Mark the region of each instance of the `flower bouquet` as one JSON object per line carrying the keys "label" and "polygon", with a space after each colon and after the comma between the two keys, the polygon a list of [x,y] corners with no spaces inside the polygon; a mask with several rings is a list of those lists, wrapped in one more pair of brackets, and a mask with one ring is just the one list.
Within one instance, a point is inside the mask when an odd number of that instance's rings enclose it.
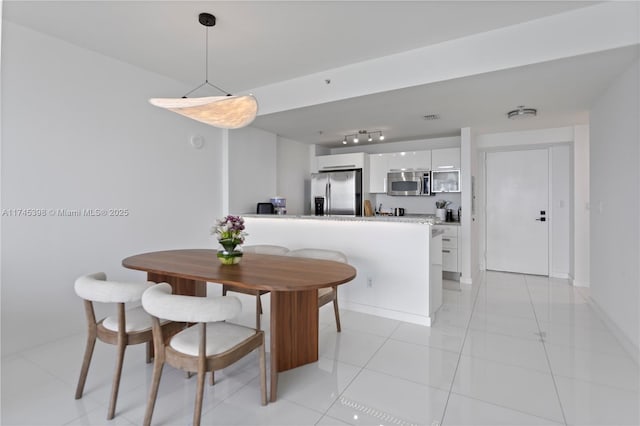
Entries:
{"label": "flower bouquet", "polygon": [[217,256],[221,263],[227,265],[232,265],[240,262],[242,255],[242,251],[236,249],[236,247],[244,243],[244,238],[248,235],[245,231],[244,223],[244,219],[239,216],[228,215],[224,218],[217,221],[216,226],[212,228],[211,233],[216,235],[219,243],[222,245],[223,249],[218,251]]}

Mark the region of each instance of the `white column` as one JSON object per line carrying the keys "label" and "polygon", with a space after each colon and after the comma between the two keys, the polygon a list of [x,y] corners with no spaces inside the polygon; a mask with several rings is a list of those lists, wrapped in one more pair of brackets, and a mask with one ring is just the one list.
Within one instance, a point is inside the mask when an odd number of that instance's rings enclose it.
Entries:
{"label": "white column", "polygon": [[461,275],[460,282],[464,284],[472,284],[473,273],[478,269],[477,240],[477,234],[472,212],[472,180],[476,169],[475,162],[475,147],[472,142],[471,129],[467,127],[461,129],[461,195],[462,217],[458,243],[459,243],[458,253]]}

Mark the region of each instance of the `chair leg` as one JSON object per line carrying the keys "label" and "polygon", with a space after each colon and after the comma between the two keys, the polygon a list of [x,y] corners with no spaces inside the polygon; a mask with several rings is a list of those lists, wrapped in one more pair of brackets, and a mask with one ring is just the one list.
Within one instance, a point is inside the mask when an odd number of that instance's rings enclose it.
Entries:
{"label": "chair leg", "polygon": [[266,370],[266,364],[265,343],[263,339],[263,342],[259,349],[260,378],[261,400],[262,405],[267,405],[267,393]]}
{"label": "chair leg", "polygon": [[341,328],[339,310],[338,305],[337,292],[337,288],[334,288],[334,295],[333,304],[335,316],[337,331],[337,332],[341,332]]}
{"label": "chair leg", "polygon": [[117,352],[116,368],[114,373],[111,396],[107,420],[110,420],[114,418],[119,386],[121,376],[126,345],[124,342],[118,342],[117,348]]}
{"label": "chair leg", "polygon": [[210,382],[210,386],[213,386],[215,383],[215,374],[214,370],[211,371]]}
{"label": "chair leg", "polygon": [[200,424],[202,407],[204,388],[205,379],[206,375],[206,371],[198,371],[197,376],[197,389],[195,405],[193,421],[193,426],[199,426]]}
{"label": "chair leg", "polygon": [[97,334],[95,330],[89,332],[87,339],[85,353],[82,366],[81,371],[76,390],[75,399],[79,399],[83,396],[83,391],[88,373],[96,341]]}
{"label": "chair leg", "polygon": [[261,324],[261,318],[262,308],[260,298],[260,294],[256,295],[256,330],[260,330]]}
{"label": "chair leg", "polygon": [[152,362],[154,356],[154,352],[153,341],[151,340],[146,343],[146,363],[149,364]]}
{"label": "chair leg", "polygon": [[154,362],[152,380],[149,397],[148,398],[144,421],[144,426],[150,426],[151,420],[153,413],[156,400],[161,377],[163,368],[164,362],[157,357]]}

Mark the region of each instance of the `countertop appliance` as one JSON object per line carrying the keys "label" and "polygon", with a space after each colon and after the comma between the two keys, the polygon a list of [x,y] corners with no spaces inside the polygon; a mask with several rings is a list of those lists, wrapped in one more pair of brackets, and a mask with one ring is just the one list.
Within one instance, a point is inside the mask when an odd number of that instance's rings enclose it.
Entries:
{"label": "countertop appliance", "polygon": [[270,199],[270,200],[274,207],[274,213],[279,215],[283,215],[286,214],[286,199],[282,197],[274,197]]}
{"label": "countertop appliance", "polygon": [[408,170],[406,171],[388,172],[387,177],[387,195],[402,196],[410,196],[431,195],[431,172],[426,170]]}
{"label": "countertop appliance", "polygon": [[316,216],[325,215],[333,215],[362,216],[362,169],[353,169],[347,170],[315,173],[311,175],[311,210]]}
{"label": "countertop appliance", "polygon": [[257,203],[256,213],[259,214],[274,214],[275,212],[274,206],[271,202],[267,203],[263,202],[258,202],[260,203]]}

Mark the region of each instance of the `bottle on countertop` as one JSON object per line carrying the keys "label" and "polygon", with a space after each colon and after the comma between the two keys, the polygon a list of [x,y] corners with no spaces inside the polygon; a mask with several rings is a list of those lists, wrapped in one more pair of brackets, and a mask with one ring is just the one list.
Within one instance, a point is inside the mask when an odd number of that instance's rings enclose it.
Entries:
{"label": "bottle on countertop", "polygon": [[452,222],[454,221],[453,214],[453,209],[446,209],[446,222]]}

